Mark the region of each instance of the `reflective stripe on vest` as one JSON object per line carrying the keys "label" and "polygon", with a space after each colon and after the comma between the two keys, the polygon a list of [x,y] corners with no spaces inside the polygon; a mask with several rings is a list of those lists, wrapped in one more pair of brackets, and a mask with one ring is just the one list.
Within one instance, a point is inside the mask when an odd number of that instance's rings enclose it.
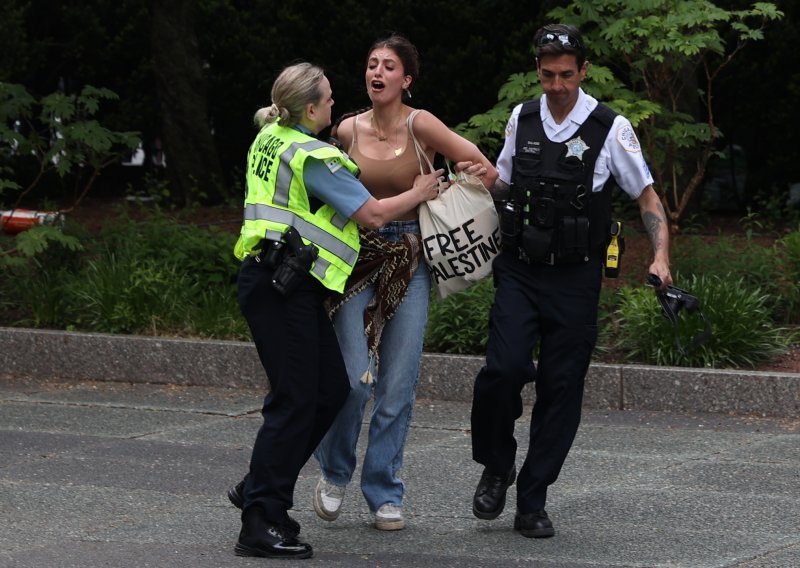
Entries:
{"label": "reflective stripe on vest", "polygon": [[307,142],[294,142],[280,155],[280,165],[278,170],[276,186],[273,201],[276,205],[280,205],[284,207],[288,207],[290,189],[294,174],[290,164],[294,158],[298,150],[302,149],[310,153],[318,149],[323,148],[330,145],[317,140],[312,140]]}
{"label": "reflective stripe on vest", "polygon": [[[288,206],[290,189],[294,174],[290,164],[299,149],[302,149],[309,153],[315,150],[329,146],[328,144],[315,140],[307,142],[294,142],[290,146],[280,157],[280,164],[277,176],[276,188],[273,201],[276,204],[284,207]],[[338,229],[342,230],[351,219],[342,215],[337,212],[331,222]]]}
{"label": "reflective stripe on vest", "polygon": [[[245,220],[254,221],[261,220],[294,226],[303,237],[326,249],[350,265],[354,265],[359,252],[346,243],[302,218],[289,210],[263,204],[248,204],[245,208]],[[272,240],[280,240],[282,234],[277,234],[277,238],[266,236]]]}

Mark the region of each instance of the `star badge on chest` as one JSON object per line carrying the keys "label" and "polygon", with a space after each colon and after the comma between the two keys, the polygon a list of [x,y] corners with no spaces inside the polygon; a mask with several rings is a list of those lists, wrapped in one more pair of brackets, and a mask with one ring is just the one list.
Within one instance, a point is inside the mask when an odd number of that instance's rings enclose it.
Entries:
{"label": "star badge on chest", "polygon": [[581,160],[583,155],[586,150],[590,149],[588,145],[584,142],[580,136],[579,136],[572,139],[568,140],[565,144],[567,148],[567,152],[566,157],[570,157],[574,156]]}

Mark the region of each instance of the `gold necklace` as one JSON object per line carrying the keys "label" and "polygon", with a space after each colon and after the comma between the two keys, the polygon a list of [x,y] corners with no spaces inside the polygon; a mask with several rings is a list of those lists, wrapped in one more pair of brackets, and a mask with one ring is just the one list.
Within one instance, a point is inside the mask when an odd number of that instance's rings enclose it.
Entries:
{"label": "gold necklace", "polygon": [[[395,156],[399,156],[402,152],[403,148],[396,145],[398,128],[394,127],[389,134],[385,134],[381,131],[380,126],[374,115],[374,111],[373,109],[370,119],[370,121],[375,132],[376,138],[381,142],[386,142],[392,149]],[[390,134],[394,134],[395,145],[389,140]],[[390,124],[397,122],[394,119]]]}

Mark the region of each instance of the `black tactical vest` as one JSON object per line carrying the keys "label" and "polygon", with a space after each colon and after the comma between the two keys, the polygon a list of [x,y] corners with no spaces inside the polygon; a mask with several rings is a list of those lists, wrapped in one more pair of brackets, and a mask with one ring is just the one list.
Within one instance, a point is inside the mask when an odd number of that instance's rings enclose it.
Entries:
{"label": "black tactical vest", "polygon": [[540,117],[540,101],[525,102],[520,112],[516,132],[516,151],[512,164],[511,199],[521,218],[522,229],[518,243],[527,260],[554,264],[582,262],[602,257],[609,240],[609,230],[611,222],[611,196],[615,182],[611,176],[601,192],[592,193],[595,163],[617,114],[603,104],[598,105],[569,141],[558,143],[550,141],[545,134]]}

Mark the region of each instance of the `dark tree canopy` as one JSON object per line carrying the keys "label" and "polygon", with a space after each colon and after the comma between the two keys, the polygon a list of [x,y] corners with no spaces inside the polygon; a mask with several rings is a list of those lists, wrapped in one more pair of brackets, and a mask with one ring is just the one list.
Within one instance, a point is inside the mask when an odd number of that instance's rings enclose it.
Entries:
{"label": "dark tree canopy", "polygon": [[[163,140],[177,201],[191,201],[198,187],[212,202],[239,192],[244,155],[254,135],[253,112],[268,103],[270,83],[284,66],[302,58],[323,65],[331,81],[335,98],[334,116],[368,105],[364,83],[364,67],[368,46],[377,38],[394,31],[402,33],[418,46],[422,61],[420,79],[413,90],[413,105],[433,112],[451,127],[493,106],[499,89],[510,74],[534,68],[530,39],[550,9],[566,2],[547,0],[535,3],[480,0],[455,6],[451,0],[404,0],[377,2],[282,0],[174,0],[162,2],[87,0],[3,0],[0,27],[0,81],[21,83],[36,97],[61,89],[74,93],[86,84],[113,89],[121,99],[103,111],[102,121],[111,129],[140,131],[148,151],[157,137]],[[766,40],[749,49],[748,62],[730,69],[716,94],[720,107],[719,125],[730,141],[742,145],[749,162],[751,180],[760,188],[800,180],[800,166],[785,143],[793,138],[798,120],[792,104],[800,88],[798,56],[790,40],[798,30],[796,2],[778,2],[787,16],[766,34]],[[124,190],[125,179],[105,174],[103,190]],[[742,8],[748,0],[730,0],[719,4]]]}
{"label": "dark tree canopy", "polygon": [[177,0],[169,2],[155,0],[151,3],[151,34],[153,70],[156,81],[156,90],[160,103],[164,148],[169,157],[169,170],[173,189],[179,202],[185,205],[193,201],[198,194],[210,195],[216,191],[214,185],[223,182],[222,170],[211,133],[207,107],[206,81],[195,32],[195,0]]}

